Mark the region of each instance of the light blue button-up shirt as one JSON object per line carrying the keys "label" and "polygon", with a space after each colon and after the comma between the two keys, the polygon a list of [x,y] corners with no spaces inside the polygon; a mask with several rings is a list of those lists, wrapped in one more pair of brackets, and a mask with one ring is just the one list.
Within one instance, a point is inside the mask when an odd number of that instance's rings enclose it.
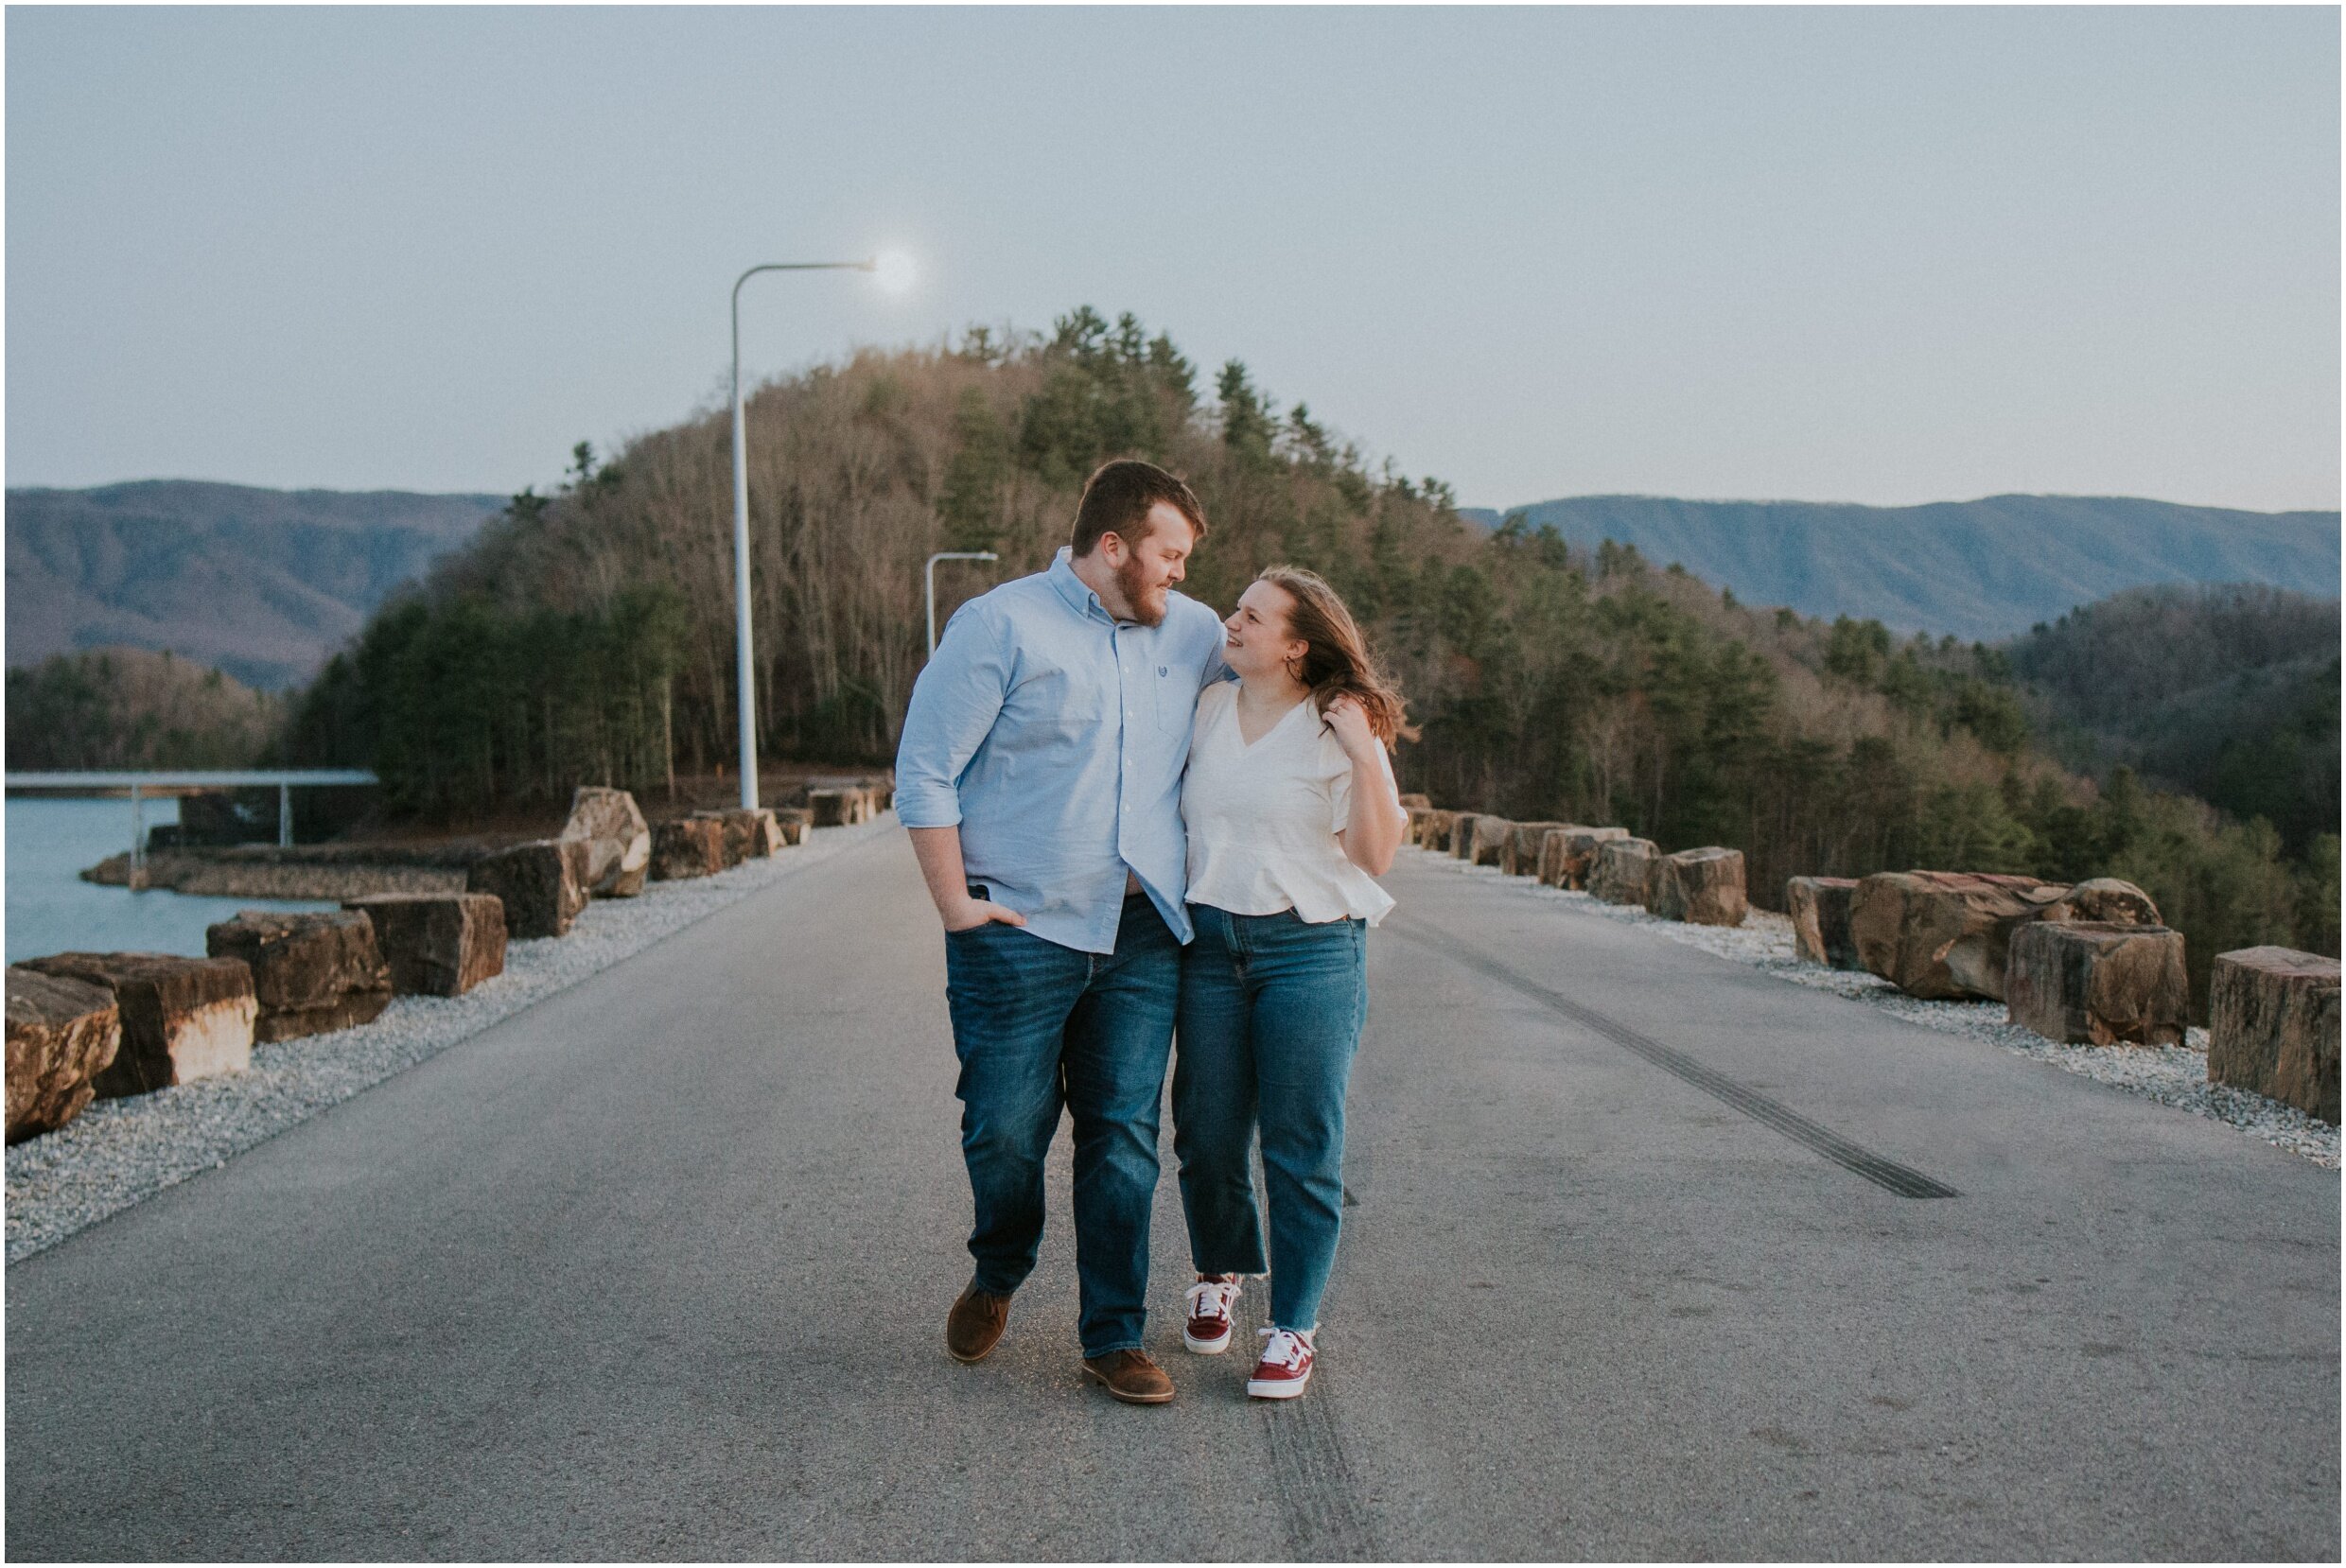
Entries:
{"label": "light blue button-up shirt", "polygon": [[895,809],[906,828],[958,827],[969,880],[1026,919],[1029,932],[1077,951],[1113,952],[1129,870],[1184,944],[1193,934],[1184,905],[1186,852],[1179,795],[1198,694],[1223,672],[1224,628],[1209,606],[1170,592],[1165,617],[1155,628],[1116,621],[1073,570],[1064,547],[1049,569],[997,587],[957,610],[915,686],[897,757]]}

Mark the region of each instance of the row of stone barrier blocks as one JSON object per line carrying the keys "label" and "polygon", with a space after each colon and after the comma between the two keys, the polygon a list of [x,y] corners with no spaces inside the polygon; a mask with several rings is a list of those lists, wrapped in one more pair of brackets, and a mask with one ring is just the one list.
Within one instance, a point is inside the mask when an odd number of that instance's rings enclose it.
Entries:
{"label": "row of stone barrier blocks", "polygon": [[[2182,933],[2166,927],[2150,897],[2129,882],[2105,877],[2069,885],[1999,874],[1915,871],[1855,879],[1799,877],[1788,880],[1785,900],[1799,958],[1845,969],[1870,971],[1919,999],[2001,1001],[2011,1021],[2056,1041],[2180,1045],[2186,1038],[2190,1000]],[[1740,926],[1748,908],[1742,852],[1712,846],[1670,854],[1623,829],[1548,822],[1515,823],[1489,814],[1437,810],[1425,795],[1405,796],[1411,841],[1423,847],[1679,921]],[[2210,1078],[2273,1097],[2336,1125],[2339,1112],[2339,963],[2316,955],[2265,947],[2218,955],[2210,996]]]}
{"label": "row of stone barrier blocks", "polygon": [[1496,866],[1503,875],[1531,877],[1549,886],[1584,891],[1606,902],[1642,906],[1660,917],[1691,923],[1739,927],[1748,911],[1744,861],[1742,851],[1711,845],[1665,855],[1654,842],[1632,837],[1625,828],[1549,821],[1514,822],[1490,814],[1436,810],[1424,795],[1405,796],[1412,843],[1438,852],[1444,849],[1472,863]]}
{"label": "row of stone barrier blocks", "polygon": [[[2003,1001],[2010,1022],[2061,1043],[2180,1045],[2187,1037],[2190,1002],[2183,933],[2164,926],[2156,905],[2138,886],[2116,879],[2094,879],[2070,886],[2002,875],[1917,871],[1854,879],[1793,878],[1785,890],[1797,957],[1845,969],[1870,971],[1922,999]],[[2339,1116],[2339,962],[2318,955],[2267,946],[2218,954],[2213,962],[2209,1002],[2208,1073],[2212,1081],[2259,1092],[2336,1125]]]}
{"label": "row of stone barrier blocks", "polygon": [[[459,996],[503,971],[507,940],[563,936],[591,897],[634,897],[649,880],[707,875],[802,841],[813,812],[797,809],[704,811],[651,828],[630,793],[589,785],[577,791],[562,834],[490,853],[474,863],[462,895],[379,895],[348,900],[338,913],[246,912],[208,929],[205,959],[146,953],[63,953],[9,967],[7,995],[6,1136],[9,1143],[63,1125],[96,1098],[135,1094],[246,1068],[254,1046],[354,1026],[374,1019],[396,994]],[[887,800],[886,785],[842,785],[854,798],[846,821],[864,821]]]}
{"label": "row of stone barrier blocks", "polygon": [[771,856],[785,846],[801,843],[812,820],[808,810],[759,808],[699,811],[661,823],[653,836],[649,875],[656,880],[683,880],[715,874],[745,860]]}

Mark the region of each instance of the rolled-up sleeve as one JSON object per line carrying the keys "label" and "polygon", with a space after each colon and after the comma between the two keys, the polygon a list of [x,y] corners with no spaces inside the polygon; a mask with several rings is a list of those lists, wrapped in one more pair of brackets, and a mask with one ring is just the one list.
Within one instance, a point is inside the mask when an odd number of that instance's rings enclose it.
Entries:
{"label": "rolled-up sleeve", "polygon": [[1009,658],[1007,621],[974,600],[954,615],[933,656],[916,681],[901,738],[896,766],[895,808],[901,824],[908,828],[955,828],[963,820],[958,791],[960,777],[990,731],[1008,690]]}

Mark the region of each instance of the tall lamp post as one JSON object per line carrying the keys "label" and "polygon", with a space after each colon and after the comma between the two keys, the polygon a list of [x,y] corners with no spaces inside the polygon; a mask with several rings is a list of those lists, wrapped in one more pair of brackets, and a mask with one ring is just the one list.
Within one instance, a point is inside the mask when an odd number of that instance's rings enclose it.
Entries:
{"label": "tall lamp post", "polygon": [[938,561],[954,560],[997,561],[1000,557],[993,551],[948,551],[935,553],[928,557],[924,569],[927,618],[927,647],[929,655],[933,657],[937,643],[934,569]]}
{"label": "tall lamp post", "polygon": [[732,357],[732,439],[737,636],[737,674],[742,807],[754,810],[758,805],[758,792],[744,425],[740,366],[739,304],[742,287],[751,276],[767,271],[849,270],[883,274],[883,282],[904,282],[909,265],[895,257],[875,257],[854,262],[763,264],[750,268],[738,278],[731,294]]}

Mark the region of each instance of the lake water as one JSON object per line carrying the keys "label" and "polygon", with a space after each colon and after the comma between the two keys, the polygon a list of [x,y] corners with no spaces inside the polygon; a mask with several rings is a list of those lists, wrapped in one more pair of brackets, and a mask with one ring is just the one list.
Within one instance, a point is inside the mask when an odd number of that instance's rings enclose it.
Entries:
{"label": "lake water", "polygon": [[[131,805],[127,799],[17,799],[5,801],[5,956],[8,963],[66,950],[139,950],[198,956],[205,952],[205,929],[243,909],[310,910],[339,907],[331,903],[184,896],[163,889],[137,892],[81,881],[78,872],[131,846]],[[177,822],[177,801],[167,798],[145,801],[142,819],[149,826]]]}

